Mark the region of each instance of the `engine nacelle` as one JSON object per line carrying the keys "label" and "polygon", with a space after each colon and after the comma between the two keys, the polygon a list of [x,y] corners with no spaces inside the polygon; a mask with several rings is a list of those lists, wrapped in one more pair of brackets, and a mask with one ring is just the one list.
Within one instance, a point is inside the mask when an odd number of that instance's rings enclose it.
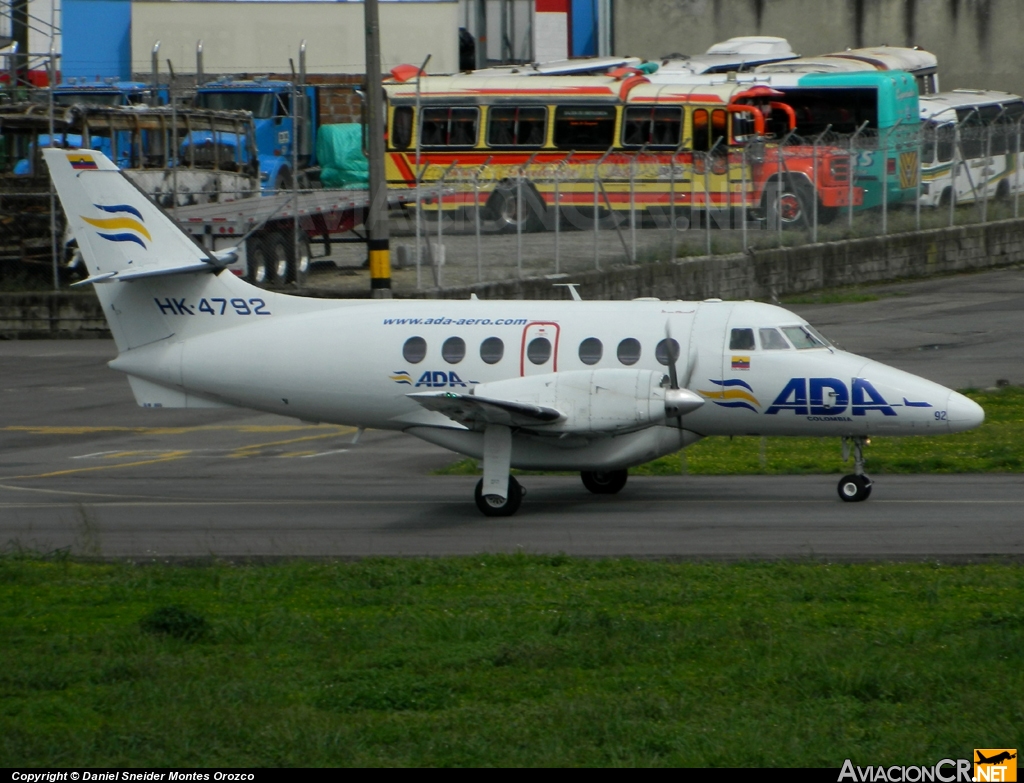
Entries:
{"label": "engine nacelle", "polygon": [[689,390],[671,390],[666,387],[664,373],[647,370],[608,369],[568,371],[480,384],[472,388],[474,396],[553,408],[563,414],[559,420],[530,427],[539,431],[569,433],[605,432],[610,433],[633,431],[658,424],[670,416],[678,416],[700,407],[704,400]]}

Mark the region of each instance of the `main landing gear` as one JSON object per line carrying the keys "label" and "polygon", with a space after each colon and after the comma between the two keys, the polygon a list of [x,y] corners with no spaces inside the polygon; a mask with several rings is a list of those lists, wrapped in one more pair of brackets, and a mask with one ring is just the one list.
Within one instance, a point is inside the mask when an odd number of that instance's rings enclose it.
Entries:
{"label": "main landing gear", "polygon": [[581,478],[584,485],[592,494],[616,494],[624,488],[628,478],[628,471],[624,469],[609,471],[581,471]]}
{"label": "main landing gear", "polygon": [[871,495],[872,482],[864,473],[863,446],[869,442],[867,438],[860,436],[854,437],[843,437],[843,460],[846,461],[849,457],[850,447],[852,443],[854,455],[854,474],[846,475],[839,481],[838,488],[839,497],[845,502],[859,502],[867,499]]}

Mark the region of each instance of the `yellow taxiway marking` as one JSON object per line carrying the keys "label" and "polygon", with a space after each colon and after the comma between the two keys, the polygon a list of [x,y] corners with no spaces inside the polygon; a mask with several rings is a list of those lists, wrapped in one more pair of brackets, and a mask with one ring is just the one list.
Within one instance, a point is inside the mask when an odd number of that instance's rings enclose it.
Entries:
{"label": "yellow taxiway marking", "polygon": [[7,476],[3,480],[35,479],[61,476],[86,472],[91,472],[155,464],[181,459],[191,453],[188,449],[169,453],[157,458],[134,462],[69,469],[31,475]]}
{"label": "yellow taxiway marking", "polygon": [[[288,445],[296,443],[333,438],[355,430],[352,428],[338,428],[338,430],[327,433],[283,440],[237,447],[228,457],[235,458],[254,456],[256,452],[266,448]],[[314,452],[297,452],[296,454],[283,456],[291,456],[308,454]]]}
{"label": "yellow taxiway marking", "polygon": [[172,435],[202,432],[228,431],[251,434],[286,433],[321,429],[325,426],[332,427],[337,435],[355,432],[356,428],[337,425],[314,425],[300,424],[298,425],[213,425],[170,427],[83,426],[45,426],[27,425],[0,427],[0,432],[22,432],[41,435],[72,435],[106,433],[122,433],[152,435]]}

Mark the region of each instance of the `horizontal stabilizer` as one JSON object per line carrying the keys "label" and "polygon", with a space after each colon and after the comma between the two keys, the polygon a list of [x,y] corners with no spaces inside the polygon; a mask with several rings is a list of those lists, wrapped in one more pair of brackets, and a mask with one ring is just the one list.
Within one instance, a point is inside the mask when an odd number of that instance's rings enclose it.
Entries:
{"label": "horizontal stabilizer", "polygon": [[227,404],[207,399],[143,379],[137,376],[128,375],[128,379],[134,395],[139,406],[147,408],[208,408],[233,407]]}
{"label": "horizontal stabilizer", "polygon": [[200,262],[173,267],[160,267],[140,268],[111,273],[104,273],[90,277],[72,284],[74,286],[79,286],[96,283],[126,282],[134,280],[184,274],[207,272],[217,272],[224,268],[205,261]]}
{"label": "horizontal stabilizer", "polygon": [[406,395],[427,409],[441,413],[456,422],[473,429],[479,429],[488,424],[498,424],[506,426],[533,426],[557,422],[564,418],[563,414],[556,409],[527,403],[507,401],[451,392],[422,392]]}

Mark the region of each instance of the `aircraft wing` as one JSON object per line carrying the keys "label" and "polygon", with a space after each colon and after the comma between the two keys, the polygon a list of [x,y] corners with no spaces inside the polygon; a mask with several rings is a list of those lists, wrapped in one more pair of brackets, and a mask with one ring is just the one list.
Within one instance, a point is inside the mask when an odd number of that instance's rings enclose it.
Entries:
{"label": "aircraft wing", "polygon": [[481,429],[488,424],[499,424],[512,427],[551,424],[565,417],[563,413],[553,408],[536,405],[451,392],[422,392],[406,395],[427,409],[439,412],[456,422],[472,429]]}

